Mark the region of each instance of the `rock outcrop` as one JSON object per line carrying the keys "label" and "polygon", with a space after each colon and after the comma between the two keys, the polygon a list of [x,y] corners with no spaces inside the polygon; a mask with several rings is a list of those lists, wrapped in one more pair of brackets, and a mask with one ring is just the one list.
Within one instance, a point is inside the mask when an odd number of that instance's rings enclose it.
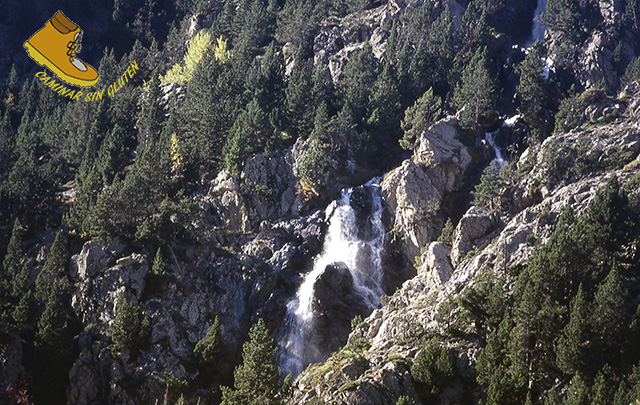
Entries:
{"label": "rock outcrop", "polygon": [[456,117],[449,117],[436,123],[418,138],[413,156],[403,162],[401,166],[387,175],[381,185],[392,228],[404,237],[403,248],[408,257],[412,258],[420,254],[420,249],[436,238],[443,223],[438,214],[443,197],[448,193],[458,190],[462,184],[464,175],[471,162],[471,157],[465,146],[457,138]]}
{"label": "rock outcrop", "polygon": [[[381,309],[376,310],[350,334],[348,345],[322,365],[310,368],[296,382],[293,403],[321,400],[328,403],[333,401],[362,404],[377,403],[396,403],[401,394],[419,402],[421,388],[410,376],[411,366],[427,336],[436,336],[441,345],[449,351],[456,376],[440,393],[438,403],[466,403],[472,398],[478,399],[481,393],[470,390],[466,382],[475,380],[474,364],[485,343],[475,334],[452,334],[437,315],[444,303],[487,277],[514,280],[510,269],[526,263],[539,244],[545,244],[553,232],[563,209],[570,206],[577,216],[584,212],[600,188],[615,176],[622,185],[637,177],[639,128],[625,116],[595,128],[579,128],[565,134],[554,134],[534,151],[527,152],[514,166],[521,168],[520,180],[513,183],[509,188],[521,190],[529,185],[543,184],[537,198],[530,198],[526,204],[513,205],[514,212],[504,211],[501,216],[478,207],[471,207],[458,223],[450,255],[448,247],[439,242],[430,243],[421,256],[421,266],[416,277],[406,281]],[[545,178],[542,174],[555,166],[559,170],[576,170],[576,162],[595,162],[600,164],[574,172],[571,176]],[[401,186],[407,177],[386,183]],[[604,159],[615,157],[615,164],[604,164]],[[564,148],[573,148],[569,162]],[[591,141],[577,148],[583,138]],[[401,170],[412,163],[405,161]],[[474,250],[474,255],[463,254]]]}

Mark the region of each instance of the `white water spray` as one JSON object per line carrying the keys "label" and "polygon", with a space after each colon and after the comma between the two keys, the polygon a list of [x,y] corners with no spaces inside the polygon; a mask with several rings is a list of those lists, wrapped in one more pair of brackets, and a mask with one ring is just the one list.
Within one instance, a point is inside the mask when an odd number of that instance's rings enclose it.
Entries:
{"label": "white water spray", "polygon": [[546,11],[547,0],[537,0],[537,7],[534,12],[534,17],[531,36],[531,44],[533,44],[536,40],[544,41],[544,36],[546,29],[546,25],[542,19],[543,15]]}
{"label": "white water spray", "polygon": [[343,189],[341,199],[333,202],[327,209],[329,224],[322,251],[314,260],[313,270],[306,275],[295,296],[287,305],[286,325],[287,329],[285,336],[280,342],[281,369],[295,377],[301,373],[306,365],[326,359],[326,348],[317,346],[322,344],[315,339],[314,310],[314,285],[328,266],[334,263],[341,262],[347,266],[353,279],[353,290],[359,295],[370,310],[379,306],[383,280],[382,256],[385,234],[382,222],[382,203],[379,190],[379,177],[367,182],[364,187],[371,197],[372,205],[366,226],[370,227],[369,240],[362,240],[358,235],[356,213],[351,205],[352,189]]}
{"label": "white water spray", "polygon": [[505,167],[507,163],[502,154],[502,152],[496,143],[494,137],[499,133],[499,129],[492,132],[487,132],[485,135],[486,140],[493,149],[495,153],[495,157],[493,161],[496,162],[499,168]]}

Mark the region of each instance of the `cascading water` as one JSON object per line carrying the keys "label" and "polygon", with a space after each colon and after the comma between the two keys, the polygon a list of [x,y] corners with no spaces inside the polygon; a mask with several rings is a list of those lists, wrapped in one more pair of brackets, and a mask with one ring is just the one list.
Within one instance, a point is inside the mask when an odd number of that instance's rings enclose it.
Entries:
{"label": "cascading water", "polygon": [[500,168],[504,167],[507,163],[503,156],[501,151],[495,141],[494,137],[499,133],[500,129],[493,132],[487,132],[485,135],[486,140],[493,149],[495,153],[495,157],[493,161],[497,163],[499,169]]}
{"label": "cascading water", "polygon": [[537,0],[537,7],[534,12],[534,17],[532,29],[531,40],[531,45],[537,40],[544,41],[544,34],[546,30],[546,25],[542,19],[543,15],[546,11],[547,0]]}
{"label": "cascading water", "polygon": [[[332,273],[327,276],[327,271],[337,267],[348,273],[343,276],[338,272],[338,277],[345,277],[350,290],[346,295],[354,295],[361,310],[370,311],[379,306],[380,298],[383,293],[382,286],[383,275],[382,254],[385,237],[385,233],[382,223],[382,204],[378,182],[380,178],[376,178],[361,187],[369,200],[367,212],[358,212],[353,208],[354,189],[349,188],[342,191],[341,199],[333,202],[327,209],[329,224],[322,251],[315,259],[312,271],[306,275],[295,296],[287,305],[286,330],[280,342],[281,369],[285,372],[297,377],[308,364],[325,360],[329,352],[327,344],[320,335],[320,314],[317,307],[320,300],[316,290],[318,284],[330,284],[336,281],[324,281],[323,276],[333,279],[337,277]],[[331,299],[339,300],[344,299],[344,292],[329,292],[337,295]]]}

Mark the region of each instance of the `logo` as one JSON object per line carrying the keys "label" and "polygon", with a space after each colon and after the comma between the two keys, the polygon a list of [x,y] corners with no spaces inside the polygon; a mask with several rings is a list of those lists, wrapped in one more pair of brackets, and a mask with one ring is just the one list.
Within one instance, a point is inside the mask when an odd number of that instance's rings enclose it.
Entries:
{"label": "logo", "polygon": [[29,56],[37,63],[48,68],[61,80],[74,86],[85,87],[95,86],[99,79],[99,75],[93,67],[80,60],[77,56],[81,49],[81,43],[83,31],[59,10],[50,20],[46,22],[44,27],[31,36],[24,44]]}

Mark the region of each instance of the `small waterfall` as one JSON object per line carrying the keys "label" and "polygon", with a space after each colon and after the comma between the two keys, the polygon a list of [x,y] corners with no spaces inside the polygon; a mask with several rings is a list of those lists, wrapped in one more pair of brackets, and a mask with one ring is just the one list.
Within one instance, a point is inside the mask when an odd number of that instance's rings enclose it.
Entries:
{"label": "small waterfall", "polygon": [[[349,291],[346,295],[357,297],[357,304],[353,306],[366,313],[378,307],[383,293],[382,286],[383,273],[382,266],[382,254],[385,237],[385,233],[382,223],[382,204],[379,187],[380,178],[375,178],[357,190],[360,196],[364,195],[370,202],[362,213],[362,201],[354,201],[354,189],[343,189],[341,199],[331,203],[327,210],[329,224],[322,251],[314,260],[313,270],[306,275],[295,296],[287,305],[287,312],[285,324],[286,330],[280,342],[281,369],[295,377],[299,375],[308,364],[325,360],[330,352],[327,346],[326,337],[321,336],[322,332],[319,317],[327,314],[319,314],[317,306],[321,299],[316,296],[316,284],[332,284],[331,280],[325,282],[322,278],[327,269],[335,268],[348,269],[348,274],[343,275],[350,282],[339,285],[348,284]],[[344,292],[332,291],[336,296],[330,299],[338,301],[344,299]],[[336,282],[334,272],[326,276]],[[354,210],[355,204],[360,211]],[[338,272],[338,277],[344,277]]]}
{"label": "small waterfall", "polygon": [[507,163],[502,154],[502,152],[496,143],[494,137],[499,133],[500,129],[492,132],[487,132],[485,135],[485,139],[493,149],[495,153],[495,157],[493,161],[497,163],[498,167],[500,168],[504,167]]}
{"label": "small waterfall", "polygon": [[546,25],[542,19],[543,14],[546,13],[547,0],[537,0],[537,7],[534,12],[534,17],[531,36],[531,45],[537,40],[544,41],[544,34],[546,30]]}

